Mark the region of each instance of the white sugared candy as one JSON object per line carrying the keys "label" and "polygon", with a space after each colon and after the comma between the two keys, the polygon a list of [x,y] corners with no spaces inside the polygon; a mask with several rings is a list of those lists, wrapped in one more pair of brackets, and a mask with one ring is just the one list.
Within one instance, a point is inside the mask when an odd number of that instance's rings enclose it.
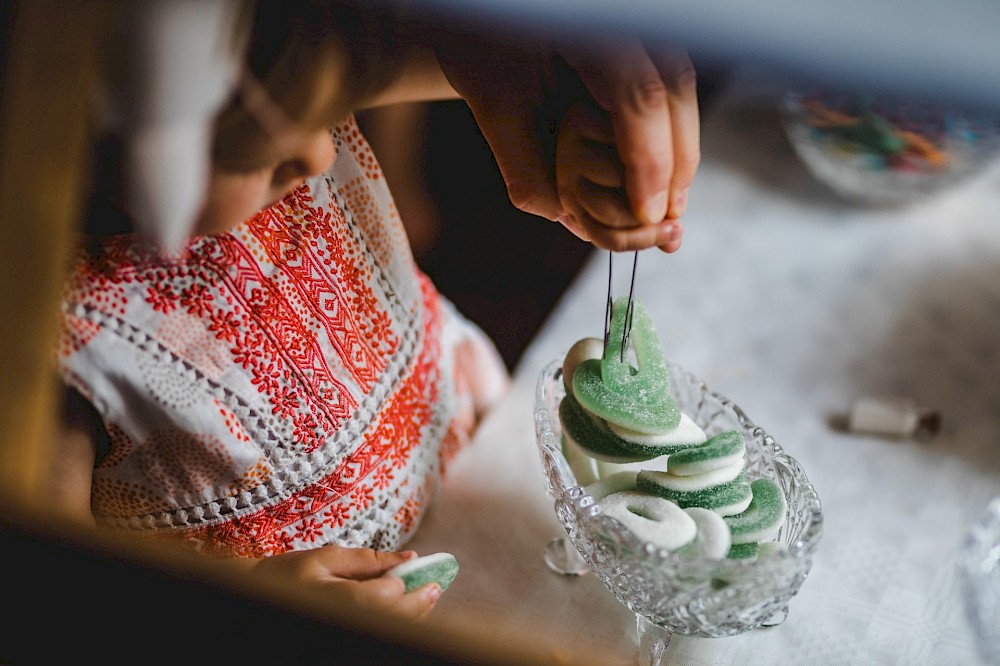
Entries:
{"label": "white sugared candy", "polygon": [[610,494],[599,502],[604,514],[620,521],[625,527],[644,540],[660,548],[673,551],[692,542],[696,538],[697,526],[694,519],[673,502],[638,491],[625,491]]}
{"label": "white sugared candy", "polygon": [[575,371],[579,364],[586,360],[602,358],[604,350],[604,341],[597,338],[589,337],[580,339],[570,348],[565,357],[562,367],[563,382],[568,392],[572,392],[572,378]]}
{"label": "white sugared candy", "polygon": [[714,511],[699,507],[690,507],[683,510],[695,521],[697,531],[695,539],[680,550],[683,555],[694,558],[703,558],[720,559],[725,558],[732,544],[731,535],[728,525],[723,517]]}
{"label": "white sugared candy", "polygon": [[[730,482],[736,479],[742,471],[744,466],[742,459],[726,467],[715,469],[699,474],[683,476],[667,472],[655,474],[659,485],[668,490],[680,492],[692,492],[701,491]],[[651,473],[656,472],[651,469]]]}
{"label": "white sugared candy", "polygon": [[597,502],[613,494],[628,491],[637,491],[637,472],[622,471],[611,475],[606,476],[597,481],[591,483],[585,487],[586,492]]}

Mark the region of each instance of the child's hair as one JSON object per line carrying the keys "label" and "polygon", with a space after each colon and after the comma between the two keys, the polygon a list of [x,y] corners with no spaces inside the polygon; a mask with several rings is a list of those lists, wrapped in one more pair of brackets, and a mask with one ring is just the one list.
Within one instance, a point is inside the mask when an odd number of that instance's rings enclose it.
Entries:
{"label": "child's hair", "polygon": [[267,165],[260,163],[260,149],[268,141],[270,129],[255,110],[251,95],[264,93],[265,103],[277,110],[280,117],[310,131],[334,124],[390,82],[397,73],[402,56],[407,50],[408,38],[399,19],[399,11],[389,3],[348,0],[257,0],[244,18],[249,33],[245,75],[241,87],[217,118],[213,157],[216,167],[227,171],[248,172]]}

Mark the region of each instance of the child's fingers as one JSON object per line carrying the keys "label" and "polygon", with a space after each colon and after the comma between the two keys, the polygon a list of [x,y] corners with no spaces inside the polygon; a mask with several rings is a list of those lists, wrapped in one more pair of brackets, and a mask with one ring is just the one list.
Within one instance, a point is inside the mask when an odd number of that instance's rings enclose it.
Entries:
{"label": "child's fingers", "polygon": [[572,200],[564,200],[564,205],[571,206],[573,214],[578,214],[582,211],[587,214],[586,218],[604,227],[619,229],[625,229],[641,226],[640,221],[635,218],[628,206],[628,202],[623,190],[619,188],[613,189],[599,186],[586,180],[581,179],[574,184]]}
{"label": "child's fingers", "polygon": [[658,243],[659,249],[666,253],[674,253],[680,248],[683,237],[683,226],[679,220],[673,220],[674,226],[669,240],[665,243]]}
{"label": "child's fingers", "polygon": [[557,160],[557,173],[559,186],[563,192],[567,188],[574,189],[576,180],[583,179],[605,188],[621,189],[624,194],[623,168],[613,146],[587,140],[577,142],[570,142],[560,154],[563,159]]}
{"label": "child's fingers", "polygon": [[637,217],[650,225],[661,222],[666,216],[673,165],[673,141],[668,102],[668,89],[642,44],[635,40],[628,40],[612,47],[587,54],[566,53],[566,58],[577,71],[598,104],[610,114],[617,147],[626,171],[626,187]]}
{"label": "child's fingers", "polygon": [[366,579],[380,576],[389,569],[416,556],[413,551],[396,552],[386,551],[379,551],[368,548],[344,548],[336,546],[325,546],[311,551],[332,576],[354,579]]}
{"label": "child's fingers", "polygon": [[440,586],[436,583],[429,583],[409,593],[405,593],[405,585],[401,578],[389,575],[363,581],[346,580],[333,584],[335,588],[334,593],[347,596],[351,602],[361,608],[376,608],[395,615],[415,620],[423,619],[428,615],[442,594]]}
{"label": "child's fingers", "polygon": [[687,54],[678,49],[650,52],[638,40],[627,40],[585,54],[564,50],[566,59],[577,72],[597,103],[611,115],[615,139],[625,170],[625,181],[631,207],[639,219],[651,224],[662,221],[667,215],[678,217],[686,208],[687,193],[700,160],[700,144],[695,70]]}
{"label": "child's fingers", "polygon": [[670,189],[671,194],[667,217],[673,219],[681,217],[687,206],[687,193],[693,181],[700,162],[700,116],[696,88],[696,76],[693,66],[685,52],[673,49],[651,48],[649,54],[670,91],[668,98],[674,155],[673,172]]}
{"label": "child's fingers", "polygon": [[362,608],[377,608],[384,611],[393,612],[405,595],[405,583],[399,578],[395,576],[383,576],[366,580],[339,580],[335,582],[328,583],[330,593],[355,605]]}
{"label": "child's fingers", "polygon": [[405,595],[393,603],[392,612],[415,619],[422,620],[428,616],[442,595],[441,587],[436,583],[431,582]]}
{"label": "child's fingers", "polygon": [[581,227],[584,235],[576,234],[583,237],[599,248],[619,252],[641,250],[656,246],[661,248],[669,246],[674,239],[674,233],[677,222],[673,220],[667,220],[655,225],[643,225],[627,229],[607,227],[584,212],[576,218],[575,223]]}
{"label": "child's fingers", "polygon": [[575,132],[592,141],[614,146],[615,138],[610,115],[590,100],[579,100],[570,107],[563,122],[572,125]]}

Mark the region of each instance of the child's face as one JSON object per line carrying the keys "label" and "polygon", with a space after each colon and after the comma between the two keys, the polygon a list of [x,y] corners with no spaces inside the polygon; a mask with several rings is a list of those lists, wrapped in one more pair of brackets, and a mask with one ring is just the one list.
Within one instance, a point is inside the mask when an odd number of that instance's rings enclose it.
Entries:
{"label": "child's face", "polygon": [[330,130],[323,128],[312,132],[299,132],[274,138],[260,154],[260,165],[237,171],[213,168],[204,206],[196,223],[195,233],[202,235],[225,233],[282,198],[308,178],[327,171],[336,157]]}

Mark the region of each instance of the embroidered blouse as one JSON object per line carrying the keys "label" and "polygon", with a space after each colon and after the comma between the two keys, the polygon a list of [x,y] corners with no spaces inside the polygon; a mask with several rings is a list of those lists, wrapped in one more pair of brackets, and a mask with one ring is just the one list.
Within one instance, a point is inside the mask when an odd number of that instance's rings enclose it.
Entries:
{"label": "embroidered blouse", "polygon": [[64,381],[88,399],[102,418],[111,444],[94,471],[91,508],[100,525],[143,532],[155,538],[179,540],[208,555],[259,557],[326,544],[396,550],[415,530],[449,461],[470,437],[473,420],[468,387],[454,375],[454,348],[464,338],[489,349],[495,371],[502,364],[481,332],[459,315],[417,268],[381,171],[352,118],[333,129],[338,157],[328,174],[310,180],[276,204],[225,235],[194,238],[179,258],[160,259],[130,235],[110,237],[77,258],[64,298],[59,363]]}

